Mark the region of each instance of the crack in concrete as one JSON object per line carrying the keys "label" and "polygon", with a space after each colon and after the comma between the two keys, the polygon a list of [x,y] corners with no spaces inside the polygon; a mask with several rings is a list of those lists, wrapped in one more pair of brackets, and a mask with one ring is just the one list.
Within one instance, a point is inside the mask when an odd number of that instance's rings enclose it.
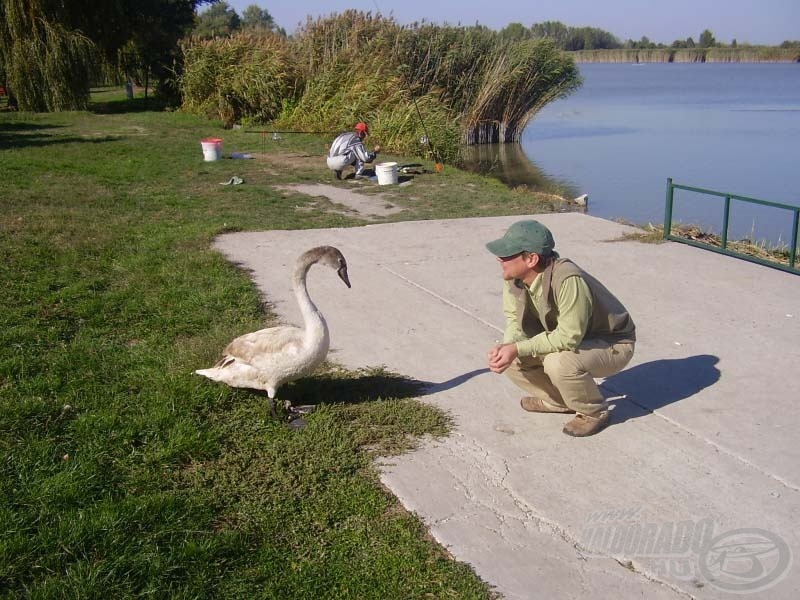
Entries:
{"label": "crack in concrete", "polygon": [[610,558],[617,562],[622,567],[638,574],[649,581],[659,585],[663,585],[679,595],[680,595],[691,600],[697,600],[697,597],[686,591],[674,584],[657,578],[650,574],[650,572],[645,569],[639,568],[633,560],[627,559],[621,559],[612,555]]}
{"label": "crack in concrete", "polygon": [[[560,524],[537,513],[536,509],[525,499],[517,495],[505,481],[510,472],[507,461],[503,459],[498,461],[503,465],[505,473],[501,473],[489,463],[494,454],[472,438],[465,443],[458,440],[453,440],[454,447],[444,448],[452,457],[467,463],[477,463],[480,458],[484,459],[483,468],[479,469],[487,485],[502,489],[518,510],[521,515],[514,515],[482,500],[476,494],[468,492],[470,487],[466,480],[458,478],[455,470],[449,469],[438,459],[441,467],[452,474],[463,491],[465,498],[492,514],[505,528],[511,520],[519,523],[525,528],[532,525],[539,531],[572,546],[581,560],[588,561],[586,554],[608,558],[620,566],[655,584],[664,586],[680,596],[692,600],[696,600],[695,596],[673,583],[663,580],[630,559],[608,554],[600,554],[585,547]],[[487,525],[483,525],[484,529],[492,532],[507,543],[511,542],[505,536],[504,531],[495,529]],[[435,521],[434,525],[439,526],[456,516],[451,513],[447,518]],[[474,460],[466,460],[464,456],[473,456]],[[463,469],[465,473],[470,469]]]}

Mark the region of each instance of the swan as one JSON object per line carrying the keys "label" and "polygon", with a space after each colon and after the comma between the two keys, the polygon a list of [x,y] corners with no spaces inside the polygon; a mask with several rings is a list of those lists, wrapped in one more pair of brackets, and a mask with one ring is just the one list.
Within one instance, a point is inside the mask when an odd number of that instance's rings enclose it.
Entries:
{"label": "swan", "polygon": [[284,383],[295,380],[311,373],[323,362],[329,349],[330,340],[328,326],[323,316],[311,299],[307,289],[306,278],[311,266],[318,263],[334,269],[345,284],[350,288],[346,260],[337,248],[330,246],[321,246],[310,249],[297,258],[293,271],[292,284],[295,296],[303,317],[303,327],[280,326],[263,329],[237,337],[226,346],[223,357],[211,368],[196,370],[196,374],[235,387],[265,390],[269,398],[271,409],[274,415],[274,399],[278,388]]}

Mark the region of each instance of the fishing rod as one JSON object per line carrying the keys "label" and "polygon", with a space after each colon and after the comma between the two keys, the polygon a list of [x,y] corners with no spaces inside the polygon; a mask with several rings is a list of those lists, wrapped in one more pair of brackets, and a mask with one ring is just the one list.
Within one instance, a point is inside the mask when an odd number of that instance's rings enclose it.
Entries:
{"label": "fishing rod", "polygon": [[[435,162],[435,170],[440,174],[443,170],[443,164],[438,153],[434,147],[415,97],[411,89],[410,83],[408,79],[407,73],[410,69],[409,65],[405,64],[400,66],[401,74],[405,83],[405,87],[413,103],[418,117],[421,123],[428,148]],[[383,13],[378,5],[377,0],[372,0],[378,13]]]}
{"label": "fishing rod", "polygon": [[[435,170],[440,174],[443,170],[443,165],[437,152],[433,147],[430,135],[428,133],[427,128],[415,97],[412,92],[407,78],[405,72],[403,72],[403,77],[406,83],[406,88],[411,98],[422,126],[425,137],[428,147],[435,162]],[[407,67],[407,65],[403,65],[403,67]]]}
{"label": "fishing rod", "polygon": [[330,135],[334,133],[334,132],[298,131],[289,131],[267,130],[245,130],[244,133],[250,133],[273,134],[299,134],[322,135]]}

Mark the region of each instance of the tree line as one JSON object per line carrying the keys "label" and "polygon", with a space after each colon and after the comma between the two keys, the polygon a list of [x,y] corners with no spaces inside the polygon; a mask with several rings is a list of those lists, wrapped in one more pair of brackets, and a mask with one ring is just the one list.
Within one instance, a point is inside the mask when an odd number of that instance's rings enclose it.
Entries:
{"label": "tree line", "polygon": [[253,4],[246,7],[241,16],[225,1],[216,2],[210,7],[197,16],[196,24],[191,35],[201,39],[211,39],[240,32],[273,32],[286,37],[286,31],[277,25],[268,10]]}
{"label": "tree line", "polygon": [[[666,49],[732,47],[741,47],[734,38],[729,45],[717,41],[711,29],[703,29],[696,42],[692,37],[676,40],[669,44],[652,42],[646,35],[637,40],[629,39],[622,41],[610,32],[594,27],[575,27],[566,25],[558,21],[547,21],[540,23],[535,23],[528,28],[520,23],[511,23],[501,30],[501,35],[510,40],[535,39],[551,39],[560,50],[569,51],[613,49]],[[779,47],[786,48],[800,46],[800,42],[786,40]]]}

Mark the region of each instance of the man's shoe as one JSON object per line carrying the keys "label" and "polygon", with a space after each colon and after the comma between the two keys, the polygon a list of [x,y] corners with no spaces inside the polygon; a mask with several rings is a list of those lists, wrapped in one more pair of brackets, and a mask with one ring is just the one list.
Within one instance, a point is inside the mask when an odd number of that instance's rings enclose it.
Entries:
{"label": "man's shoe", "polygon": [[523,409],[530,412],[549,413],[559,413],[572,414],[575,412],[565,406],[563,407],[547,403],[543,400],[541,398],[529,396],[521,397],[520,404]]}
{"label": "man's shoe", "polygon": [[566,423],[563,429],[564,434],[575,437],[584,437],[593,435],[597,433],[607,426],[610,420],[610,413],[607,411],[602,411],[595,416],[591,416],[578,413],[573,419]]}
{"label": "man's shoe", "polygon": [[334,174],[337,180],[341,180],[342,176],[342,171],[340,170],[334,170]]}

